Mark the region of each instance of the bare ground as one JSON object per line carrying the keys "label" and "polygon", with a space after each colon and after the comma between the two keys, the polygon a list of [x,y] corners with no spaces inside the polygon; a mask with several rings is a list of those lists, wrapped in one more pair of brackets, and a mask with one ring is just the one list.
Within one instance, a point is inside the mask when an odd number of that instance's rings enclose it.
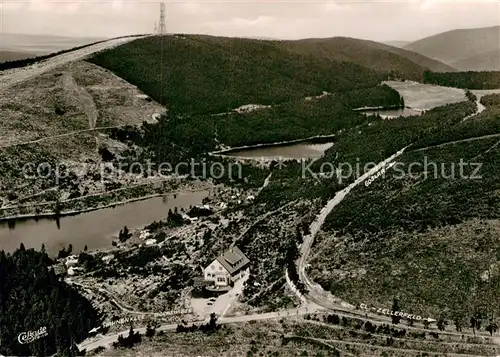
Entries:
{"label": "bare ground", "polygon": [[[0,134],[0,206],[12,206],[22,198],[33,197],[32,201],[28,200],[22,203],[38,203],[47,199],[36,195],[58,185],[52,177],[34,180],[26,176],[22,168],[29,164],[32,169],[47,161],[53,167],[62,163],[70,167],[77,178],[81,193],[90,194],[104,190],[103,182],[93,182],[93,176],[102,161],[97,149],[102,146],[110,147],[119,152],[127,148],[123,145],[112,140],[100,132],[100,128],[140,124],[145,121],[154,121],[153,114],[166,112],[165,108],[151,100],[146,100],[137,88],[116,76],[97,66],[84,62],[77,62],[64,65],[27,80],[7,86],[0,97],[0,126],[3,130]],[[63,198],[69,196],[69,191],[61,193]],[[81,176],[85,170],[87,175]],[[96,169],[89,169],[92,165]],[[1,211],[0,216],[5,216]]]}

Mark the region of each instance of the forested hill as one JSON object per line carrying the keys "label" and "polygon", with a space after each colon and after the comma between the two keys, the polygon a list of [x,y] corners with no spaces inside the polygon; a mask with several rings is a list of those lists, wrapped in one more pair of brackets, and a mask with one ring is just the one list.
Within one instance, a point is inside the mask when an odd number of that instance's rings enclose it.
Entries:
{"label": "forested hill", "polygon": [[500,71],[485,71],[477,72],[469,71],[468,72],[444,73],[424,72],[424,83],[452,87],[468,89],[496,89],[500,88]]}
{"label": "forested hill", "polygon": [[90,61],[111,70],[119,76],[136,85],[160,103],[168,103],[170,108],[178,112],[189,113],[216,113],[225,112],[243,105],[255,103],[269,105],[320,94],[324,91],[338,92],[361,88],[373,87],[387,76],[352,63],[337,62],[327,59],[293,53],[282,48],[272,41],[267,41],[194,35],[173,36],[158,36],[137,40],[96,55]]}
{"label": "forested hill", "polygon": [[421,80],[424,70],[430,70],[436,72],[452,72],[456,70],[452,67],[443,63],[414,52],[372,41],[343,37],[333,37],[335,38],[315,39],[307,39],[296,41],[284,41],[280,43],[292,51],[299,53],[312,55],[338,61],[349,61],[377,71],[394,72],[403,77],[416,80]]}
{"label": "forested hill", "polygon": [[[373,87],[388,77],[391,70],[404,78],[415,79],[421,78],[426,67],[393,53],[397,51],[407,52],[383,45],[379,49],[369,41],[348,40],[345,45],[332,45],[329,39],[324,47],[317,47],[309,41],[269,41],[196,35],[173,35],[140,39],[96,55],[89,61],[111,70],[119,76],[136,85],[156,100],[179,112],[202,113],[220,113],[248,104],[276,104],[320,94],[324,91],[335,93]],[[443,69],[442,64],[435,64],[434,70]],[[382,48],[391,48],[393,52],[386,51]]]}
{"label": "forested hill", "polygon": [[[45,252],[38,252],[32,249],[26,250],[22,247],[12,254],[6,254],[0,250],[0,354],[22,356],[35,355],[39,356],[50,355],[60,351],[64,355],[69,355],[68,347],[75,344],[86,338],[89,330],[98,324],[98,315],[89,302],[66,284],[58,280],[54,273],[49,267],[51,261]],[[26,344],[19,344],[18,337],[22,332],[38,331],[44,327],[46,328],[47,336]]]}

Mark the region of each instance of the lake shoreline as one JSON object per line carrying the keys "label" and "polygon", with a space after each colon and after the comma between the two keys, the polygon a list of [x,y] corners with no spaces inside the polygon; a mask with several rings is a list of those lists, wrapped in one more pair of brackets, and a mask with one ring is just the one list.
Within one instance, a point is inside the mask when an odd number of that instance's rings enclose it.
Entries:
{"label": "lake shoreline", "polygon": [[237,152],[255,149],[263,149],[267,148],[288,146],[294,144],[311,142],[312,143],[320,143],[331,142],[332,139],[336,138],[337,134],[330,134],[328,135],[318,135],[310,137],[285,141],[270,143],[266,143],[251,145],[235,147],[228,148],[208,153],[208,155],[212,156],[227,157],[233,157],[227,153],[237,153]]}
{"label": "lake shoreline", "polygon": [[36,214],[32,213],[13,216],[4,217],[0,217],[0,223],[12,221],[38,220],[43,219],[53,219],[76,216],[82,214],[92,212],[109,208],[113,208],[124,205],[130,203],[136,202],[143,201],[157,197],[174,196],[184,193],[189,193],[209,191],[206,189],[198,189],[196,190],[186,190],[178,192],[172,193],[159,193],[141,197],[133,198],[117,202],[114,202],[107,205],[95,207],[90,207],[85,209],[79,210],[73,210],[60,212],[59,214],[53,213],[44,213]]}

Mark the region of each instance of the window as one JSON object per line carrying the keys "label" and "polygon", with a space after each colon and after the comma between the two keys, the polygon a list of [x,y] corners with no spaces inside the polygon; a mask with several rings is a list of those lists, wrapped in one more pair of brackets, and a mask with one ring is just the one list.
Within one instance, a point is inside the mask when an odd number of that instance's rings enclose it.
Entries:
{"label": "window", "polygon": [[213,264],[211,267],[212,270],[215,270],[215,266]]}
{"label": "window", "polygon": [[217,280],[219,282],[225,282],[226,281],[225,277],[218,277]]}
{"label": "window", "polygon": [[219,270],[222,271],[223,269],[223,267],[221,266],[219,266]]}

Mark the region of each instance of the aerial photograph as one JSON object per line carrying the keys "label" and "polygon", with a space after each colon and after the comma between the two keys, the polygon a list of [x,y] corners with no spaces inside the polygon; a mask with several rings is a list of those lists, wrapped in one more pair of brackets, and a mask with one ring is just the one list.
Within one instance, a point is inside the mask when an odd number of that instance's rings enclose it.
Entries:
{"label": "aerial photograph", "polygon": [[0,0],[0,356],[71,357],[75,356],[120,357],[500,357],[500,0]]}

